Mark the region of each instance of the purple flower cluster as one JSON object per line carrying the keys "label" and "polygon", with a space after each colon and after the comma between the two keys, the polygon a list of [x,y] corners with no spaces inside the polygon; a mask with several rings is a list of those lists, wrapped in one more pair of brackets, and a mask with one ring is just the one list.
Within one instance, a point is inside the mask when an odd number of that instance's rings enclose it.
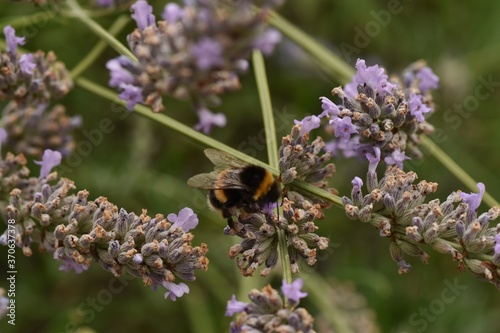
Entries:
{"label": "purple flower cluster", "polygon": [[0,53],[0,100],[11,100],[4,108],[0,122],[0,127],[4,129],[7,137],[4,144],[11,151],[40,157],[45,149],[52,149],[60,151],[66,157],[74,148],[74,142],[71,132],[82,124],[79,116],[68,117],[63,106],[59,105],[49,108],[51,102],[66,95],[72,89],[72,82],[63,64],[57,61],[55,56],[51,51],[46,55],[41,51],[22,55],[18,53],[17,47],[24,44],[26,38],[15,36],[15,30],[10,26],[6,26],[3,30],[8,48]]}
{"label": "purple flower cluster", "polygon": [[440,253],[451,254],[454,260],[458,261],[460,271],[467,267],[475,276],[492,283],[500,289],[500,224],[493,227],[489,226],[491,221],[497,219],[500,213],[500,207],[494,207],[479,216],[477,211],[485,191],[484,183],[477,183],[479,193],[467,194],[459,191],[451,193],[442,204],[437,198],[426,203],[426,196],[437,190],[437,183],[431,183],[424,180],[414,185],[417,175],[413,172],[405,172],[395,166],[388,166],[384,177],[379,182],[376,172],[377,165],[380,161],[380,149],[376,147],[374,156],[367,154],[370,164],[366,180],[367,195],[362,194],[363,181],[357,177],[352,181],[353,186],[350,198],[343,196],[342,201],[348,218],[371,224],[379,229],[380,235],[391,239],[390,252],[393,260],[397,263],[400,273],[407,273],[412,267],[404,258],[404,254],[418,257],[426,264],[430,256],[419,246],[427,244]]}
{"label": "purple flower cluster", "polygon": [[230,332],[234,333],[251,332],[291,332],[314,333],[313,325],[314,319],[304,308],[297,308],[300,298],[306,297],[307,293],[301,291],[303,284],[303,279],[298,279],[288,285],[284,280],[281,289],[288,301],[286,306],[283,300],[275,289],[268,285],[260,291],[255,289],[250,292],[248,296],[252,303],[238,302],[234,295],[227,304],[226,312],[226,316],[232,316],[238,313],[236,321],[231,323]]}
{"label": "purple flower cluster", "polygon": [[15,100],[20,105],[35,105],[38,103],[49,103],[51,100],[60,98],[67,94],[72,88],[73,84],[63,63],[58,62],[54,53],[50,51],[46,56],[41,50],[34,53],[20,55],[17,51],[17,46],[24,44],[26,38],[15,36],[15,30],[10,26],[6,26],[3,30],[6,39],[7,47],[6,51],[0,52],[0,69],[2,74],[0,77],[0,100],[4,100],[8,98]]}
{"label": "purple flower cluster", "polygon": [[419,149],[419,134],[431,134],[434,128],[425,121],[433,111],[434,107],[430,93],[430,89],[436,89],[438,85],[438,79],[431,69],[421,62],[411,65],[404,71],[402,80],[390,80],[384,69],[376,65],[367,67],[364,60],[358,59],[356,66],[357,71],[351,82],[342,87],[333,88],[332,93],[340,98],[340,103],[336,103],[325,97],[320,98],[323,112],[317,116],[307,117],[300,122],[305,131],[320,127],[321,119],[328,119],[327,131],[333,135],[334,139],[327,143],[327,149],[337,156],[341,151],[345,157],[352,157],[365,158],[367,153],[373,154],[375,148],[379,148],[381,156],[386,164],[403,168],[403,162],[411,157],[421,157],[423,153]]}
{"label": "purple flower cluster", "polygon": [[[30,177],[24,156],[7,153],[5,158],[0,160],[1,175],[0,204],[2,217],[15,220],[16,245],[20,247],[26,256],[32,255],[31,245],[37,242],[39,249],[53,254],[55,259],[61,261],[60,270],[82,272],[88,269],[93,260],[116,276],[120,276],[126,272],[142,279],[144,283],[154,289],[161,285],[168,290],[164,296],[173,300],[190,291],[184,282],[177,283],[177,279],[188,281],[195,281],[195,270],[207,270],[208,260],[205,256],[207,249],[206,245],[195,246],[191,244],[194,236],[188,232],[198,224],[198,218],[190,208],[184,208],[177,214],[169,214],[166,218],[159,213],[153,218],[147,215],[145,209],[140,216],[118,208],[102,196],[94,200],[88,200],[89,192],[85,190],[74,193],[75,185],[67,178],[58,178],[57,173],[50,171],[61,162],[61,154],[56,151],[46,150],[41,161],[34,162],[41,166],[40,177]],[[7,245],[7,229],[0,237],[0,244]],[[0,140],[5,136],[0,129]]]}
{"label": "purple flower cluster", "polygon": [[[265,27],[265,10],[253,11],[249,5],[254,1],[245,1],[240,7],[220,6],[216,0],[199,0],[185,1],[184,7],[174,3],[169,3],[163,8],[162,21],[156,22],[152,7],[145,0],[138,0],[131,8],[133,12],[132,17],[136,22],[138,28],[128,36],[128,45],[139,61],[135,62],[123,56],[108,61],[107,66],[110,72],[109,86],[119,88],[120,98],[126,101],[128,109],[132,110],[136,104],[150,105],[154,112],[164,111],[162,97],[168,95],[178,99],[191,101],[200,119],[195,128],[206,133],[214,126],[224,126],[227,118],[221,113],[214,114],[209,108],[221,104],[219,96],[223,93],[237,90],[241,87],[238,75],[244,73],[248,67],[248,58],[253,48],[261,49],[264,54],[270,54],[281,35],[276,31]],[[274,2],[267,0],[265,8],[270,8]]]}

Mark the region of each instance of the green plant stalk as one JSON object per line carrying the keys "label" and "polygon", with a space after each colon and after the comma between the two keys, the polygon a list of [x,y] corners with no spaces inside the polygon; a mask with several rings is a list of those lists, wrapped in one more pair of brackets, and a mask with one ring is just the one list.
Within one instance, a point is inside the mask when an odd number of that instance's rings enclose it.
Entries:
{"label": "green plant stalk", "polygon": [[[269,163],[272,168],[278,169],[279,158],[278,157],[278,148],[271,99],[267,79],[264,59],[261,52],[258,50],[253,50],[253,62],[255,75],[263,117]],[[292,275],[290,257],[288,252],[287,239],[283,231],[279,229],[278,234],[278,245],[280,260],[282,264],[283,276],[284,280],[288,283],[292,283]]]}
{"label": "green plant stalk", "polygon": [[255,77],[257,85],[263,118],[269,164],[273,168],[278,169],[279,158],[278,155],[278,146],[276,136],[276,132],[273,113],[270,93],[267,78],[265,65],[263,56],[260,50],[255,49],[253,52],[253,61]]}
{"label": "green plant stalk", "polygon": [[332,77],[337,79],[340,83],[345,83],[350,81],[355,72],[353,68],[343,60],[311,37],[299,28],[272,10],[269,17],[269,23],[277,28],[294,42],[300,46],[316,60],[316,61],[324,66],[324,70],[329,73]]}
{"label": "green plant stalk", "polygon": [[198,284],[195,283],[190,286],[190,293],[192,297],[184,297],[180,303],[184,305],[185,310],[184,313],[187,314],[191,329],[190,331],[194,332],[215,333],[217,325],[214,321],[214,317],[211,311],[212,307],[210,304],[210,298],[206,294],[202,288],[200,288]]}
{"label": "green plant stalk", "polygon": [[85,11],[80,7],[76,0],[66,0],[66,4],[70,10],[67,16],[76,18],[86,25],[89,29],[106,42],[117,51],[117,52],[126,56],[135,62],[137,62],[136,56],[125,46],[121,43],[111,34],[104,29],[97,23],[87,15]]}
{"label": "green plant stalk", "polygon": [[[279,172],[277,168],[273,168],[269,165],[259,160],[245,154],[240,151],[201,133],[184,124],[169,117],[162,113],[154,113],[147,107],[140,105],[136,105],[134,110],[141,115],[168,127],[203,144],[225,152],[245,162],[261,166],[271,171],[273,175],[278,176]],[[80,77],[74,81],[79,86],[97,95],[107,99],[117,104],[126,105],[125,101],[121,100],[115,92],[84,78]],[[304,190],[309,193],[333,203],[339,207],[343,208],[340,198],[326,191],[304,182],[300,181],[294,181],[293,185]]]}
{"label": "green plant stalk", "polygon": [[[453,174],[465,185],[474,192],[477,191],[477,182],[471,177],[449,156],[427,136],[421,135],[421,144],[424,149],[435,158],[443,165]],[[484,201],[490,206],[500,206],[500,205],[489,193],[485,192],[483,198]]]}
{"label": "green plant stalk", "polygon": [[330,322],[331,328],[335,328],[335,332],[348,333],[354,333],[350,325],[341,314],[341,313],[337,306],[332,301],[333,293],[329,284],[320,276],[316,273],[308,275],[306,278],[307,282],[306,288],[310,293],[311,298],[315,300],[315,304],[321,308],[325,318]]}
{"label": "green plant stalk", "polygon": [[[297,27],[273,11],[270,16],[270,23],[273,25],[312,56],[315,60],[324,66],[327,71],[332,74],[342,83],[346,83],[350,81],[355,72],[353,68],[343,60]],[[477,191],[476,182],[462,169],[442,150],[429,139],[425,135],[421,135],[422,145],[435,158],[446,168],[452,173],[466,186],[472,191]],[[498,203],[489,193],[485,192],[484,197],[484,201],[490,206],[498,206]]]}
{"label": "green plant stalk", "polygon": [[[70,71],[70,76],[74,79],[79,76],[89,67],[93,64],[106,48],[108,44],[104,40],[100,40],[85,57]],[[109,29],[109,33],[114,36],[118,34],[127,24],[130,20],[128,15],[122,15],[117,19]]]}

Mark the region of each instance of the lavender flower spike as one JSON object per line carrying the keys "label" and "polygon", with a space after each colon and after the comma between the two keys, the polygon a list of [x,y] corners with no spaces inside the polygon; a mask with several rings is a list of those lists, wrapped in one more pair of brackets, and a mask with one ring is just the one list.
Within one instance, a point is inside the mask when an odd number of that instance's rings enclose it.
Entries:
{"label": "lavender flower spike", "polygon": [[251,302],[243,308],[243,302],[236,302],[234,298],[228,304],[226,315],[231,315],[237,312],[241,312],[236,319],[230,325],[230,332],[234,333],[241,332],[291,332],[316,333],[313,327],[314,319],[305,308],[296,307],[297,303],[291,304],[289,296],[289,302],[284,302],[276,290],[268,285],[260,291],[256,289],[251,290],[248,296]]}
{"label": "lavender flower spike", "polygon": [[46,149],[43,154],[42,161],[35,161],[36,164],[41,165],[40,175],[40,179],[46,178],[45,177],[49,174],[52,169],[53,168],[61,163],[62,155],[60,152],[51,150],[50,149]]}

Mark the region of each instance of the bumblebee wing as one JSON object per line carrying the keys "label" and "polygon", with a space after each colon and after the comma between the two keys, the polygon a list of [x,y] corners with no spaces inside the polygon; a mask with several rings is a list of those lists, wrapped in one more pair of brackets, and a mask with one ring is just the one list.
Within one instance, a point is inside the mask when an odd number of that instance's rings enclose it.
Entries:
{"label": "bumblebee wing", "polygon": [[223,172],[223,176],[219,176],[216,183],[216,189],[232,189],[245,190],[245,191],[249,190],[247,186],[241,183],[240,174],[242,168],[234,168],[232,169],[225,169]]}
{"label": "bumblebee wing", "polygon": [[248,164],[238,159],[233,156],[222,151],[215,149],[209,148],[204,151],[205,154],[215,166],[214,169],[217,171],[221,171],[228,168],[241,168],[247,166]]}
{"label": "bumblebee wing", "polygon": [[225,169],[223,177],[219,176],[220,173],[216,171],[209,173],[205,173],[196,175],[190,178],[187,182],[189,186],[196,188],[209,190],[226,189],[233,189],[248,190],[248,187],[241,183],[239,175],[241,169]]}
{"label": "bumblebee wing", "polygon": [[195,188],[204,189],[215,189],[216,184],[218,176],[218,172],[213,172],[209,173],[205,173],[196,175],[187,180],[188,185]]}

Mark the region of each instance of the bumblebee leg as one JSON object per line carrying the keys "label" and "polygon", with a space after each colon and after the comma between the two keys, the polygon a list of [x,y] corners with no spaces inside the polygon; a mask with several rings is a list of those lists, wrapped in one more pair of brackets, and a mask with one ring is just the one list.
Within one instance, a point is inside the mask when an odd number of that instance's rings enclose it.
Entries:
{"label": "bumblebee leg", "polygon": [[229,217],[227,221],[227,225],[224,229],[224,234],[227,235],[232,235],[236,234],[235,222],[232,217]]}

